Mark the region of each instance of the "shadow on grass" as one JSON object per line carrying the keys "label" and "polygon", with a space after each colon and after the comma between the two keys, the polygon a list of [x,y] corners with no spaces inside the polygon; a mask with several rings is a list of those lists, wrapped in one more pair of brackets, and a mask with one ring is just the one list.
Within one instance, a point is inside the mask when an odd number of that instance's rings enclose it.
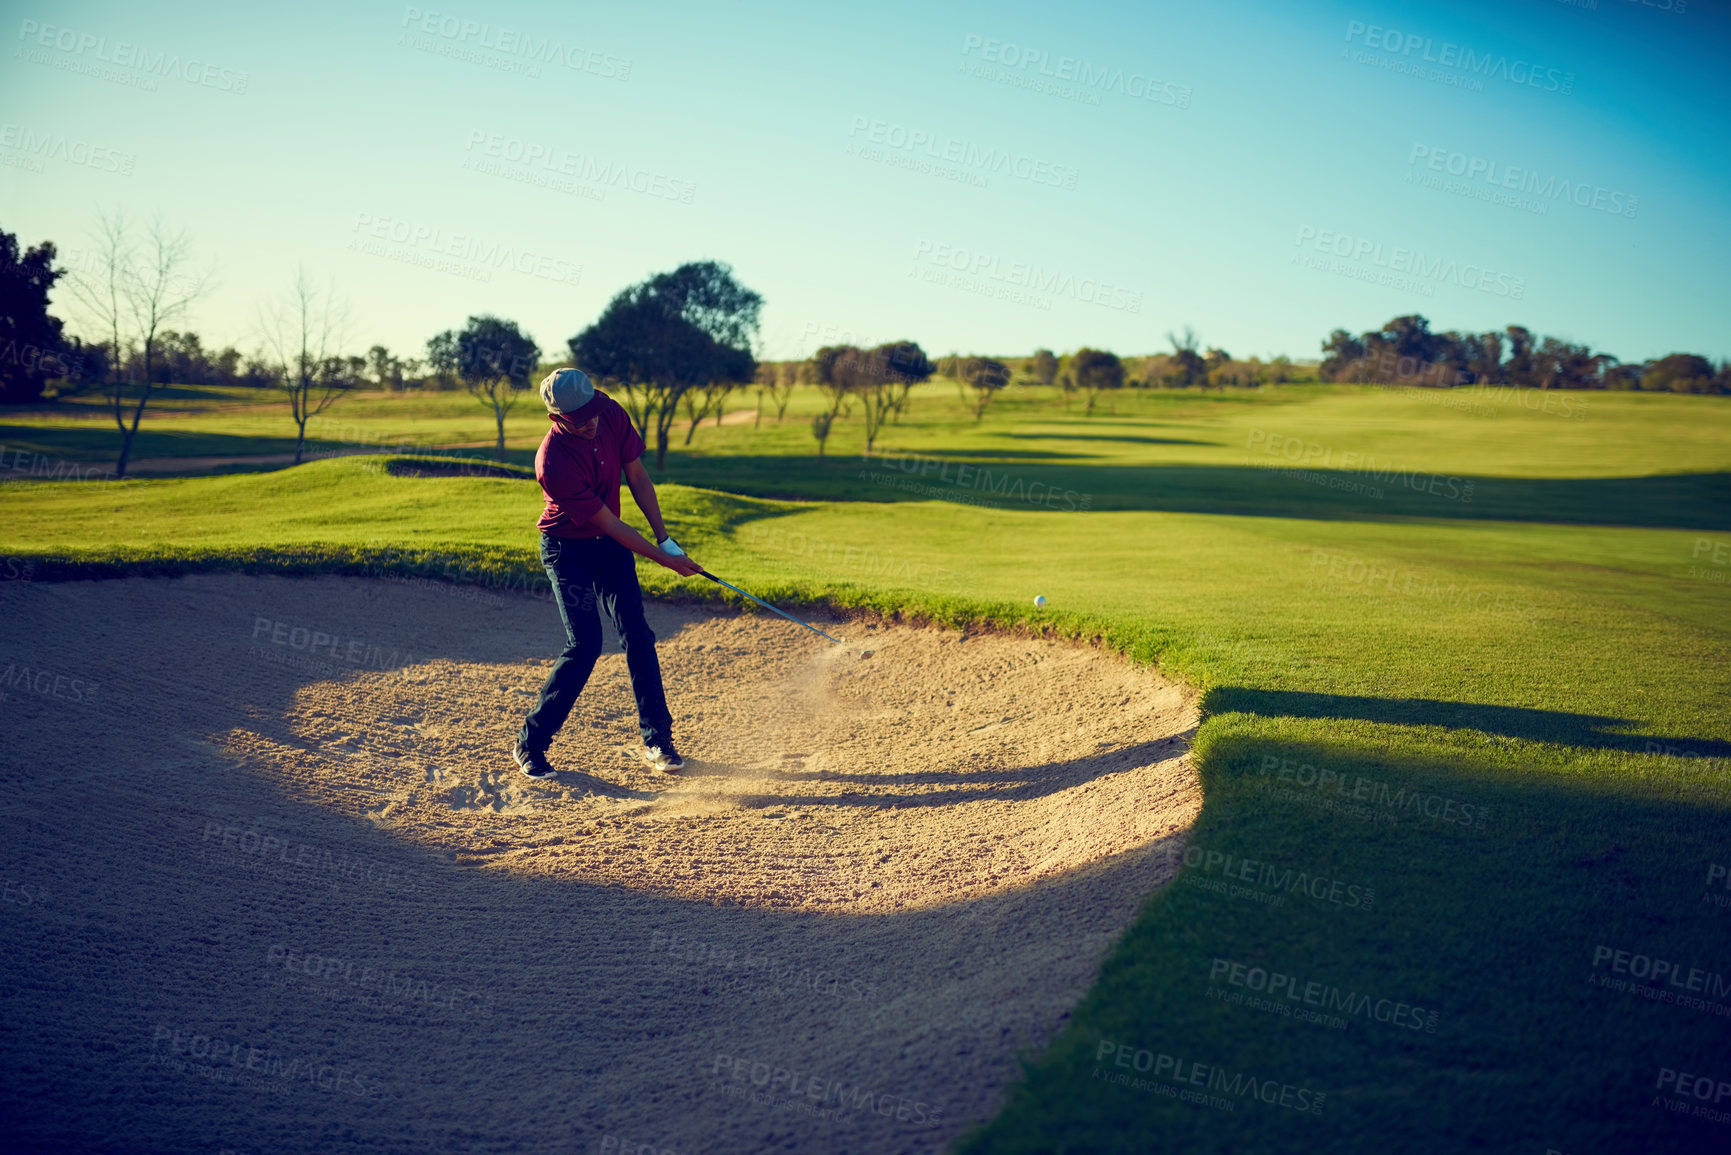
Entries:
{"label": "shadow on grass", "polygon": [[1564,744],[1584,748],[1716,758],[1731,755],[1731,741],[1686,736],[1664,737],[1621,733],[1637,723],[1629,719],[1518,707],[1427,699],[1395,699],[1227,686],[1207,691],[1202,704],[1209,714],[1240,713],[1269,717],[1352,720],[1412,726],[1439,726],[1454,730],[1469,730],[1532,741]]}
{"label": "shadow on grass", "polygon": [[1731,474],[1712,473],[1613,478],[1495,478],[1314,470],[1295,472],[1245,465],[1063,465],[1027,461],[998,466],[964,461],[947,451],[909,459],[887,456],[701,456],[673,453],[656,479],[766,498],[886,503],[941,500],[977,507],[1062,513],[1071,511],[1062,501],[1052,508],[1043,499],[1055,492],[1087,497],[1089,511],[1139,510],[1367,522],[1421,519],[1453,521],[1518,521],[1719,530],[1731,529]]}
{"label": "shadow on grass", "polygon": [[[1118,945],[1066,1032],[1032,1064],[999,1117],[957,1145],[962,1154],[1158,1150],[1244,1155],[1321,1151],[1724,1151],[1724,1125],[1679,1114],[1658,1074],[1721,1061],[1731,920],[1702,894],[1721,846],[1726,800],[1721,790],[1704,806],[1630,795],[1618,779],[1551,775],[1530,747],[1473,754],[1421,734],[1361,726],[1356,719],[1433,723],[1457,704],[1290,695],[1237,702],[1281,717],[1216,717],[1198,748],[1206,800],[1174,883],[1156,895]],[[1592,738],[1610,719],[1488,708],[1509,730],[1573,729]],[[1307,1115],[1234,1087],[1250,1076],[1322,1095],[1327,1107]],[[1208,1083],[1215,1110],[1182,1100],[1173,1055],[1225,1075]],[[1264,773],[1269,755],[1326,767],[1354,791]],[[1650,959],[1676,960],[1685,979],[1642,972]],[[1418,1008],[1399,1026],[1387,1010],[1402,1003]]]}
{"label": "shadow on grass", "polygon": [[1183,438],[1169,438],[1145,436],[1130,436],[1087,433],[1026,433],[1016,432],[1008,435],[1016,439],[1041,439],[1116,442],[1135,444],[1174,445],[1219,445],[1220,443],[1211,441]]}

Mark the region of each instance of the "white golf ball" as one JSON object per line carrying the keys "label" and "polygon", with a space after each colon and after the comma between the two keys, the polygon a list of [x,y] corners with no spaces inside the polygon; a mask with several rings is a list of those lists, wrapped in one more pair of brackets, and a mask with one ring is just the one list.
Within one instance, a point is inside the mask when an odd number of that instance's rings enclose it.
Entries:
{"label": "white golf ball", "polygon": [[1043,595],[1038,595],[1034,600],[1034,604],[1038,607],[1043,608],[1047,603],[1047,598]]}

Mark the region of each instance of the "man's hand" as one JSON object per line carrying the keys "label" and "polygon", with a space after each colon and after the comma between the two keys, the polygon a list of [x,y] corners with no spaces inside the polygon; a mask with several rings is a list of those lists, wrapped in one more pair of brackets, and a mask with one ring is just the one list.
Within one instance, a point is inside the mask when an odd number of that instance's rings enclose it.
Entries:
{"label": "man's hand", "polygon": [[685,577],[695,576],[703,572],[701,567],[688,556],[682,553],[673,554],[663,549],[656,548],[658,556],[654,558],[660,564]]}

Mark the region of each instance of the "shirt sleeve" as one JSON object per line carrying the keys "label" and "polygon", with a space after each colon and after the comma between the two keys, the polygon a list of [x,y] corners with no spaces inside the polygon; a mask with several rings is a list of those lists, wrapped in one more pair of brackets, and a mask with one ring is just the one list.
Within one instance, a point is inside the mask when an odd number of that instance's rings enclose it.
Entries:
{"label": "shirt sleeve", "polygon": [[561,515],[576,525],[586,526],[597,511],[606,507],[603,499],[588,482],[579,477],[564,454],[556,450],[547,452],[539,480],[546,499],[547,511],[557,517]]}

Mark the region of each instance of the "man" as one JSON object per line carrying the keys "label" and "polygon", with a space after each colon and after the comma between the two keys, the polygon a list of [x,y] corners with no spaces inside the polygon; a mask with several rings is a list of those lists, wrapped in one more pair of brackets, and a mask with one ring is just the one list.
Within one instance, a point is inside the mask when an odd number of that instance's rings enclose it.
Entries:
{"label": "man", "polygon": [[[548,573],[568,639],[514,743],[512,758],[525,775],[547,779],[556,773],[546,753],[584,687],[604,646],[597,608],[604,609],[623,640],[644,745],[641,756],[655,768],[672,774],[685,765],[674,745],[653,634],[645,619],[633,554],[648,558],[685,577],[703,572],[668,536],[652,482],[640,460],[644,445],[625,410],[576,369],[559,369],[545,378],[539,388],[552,424],[536,455],[536,475],[546,499],[539,522],[541,559]],[[621,474],[660,544],[653,544],[619,518]]]}

